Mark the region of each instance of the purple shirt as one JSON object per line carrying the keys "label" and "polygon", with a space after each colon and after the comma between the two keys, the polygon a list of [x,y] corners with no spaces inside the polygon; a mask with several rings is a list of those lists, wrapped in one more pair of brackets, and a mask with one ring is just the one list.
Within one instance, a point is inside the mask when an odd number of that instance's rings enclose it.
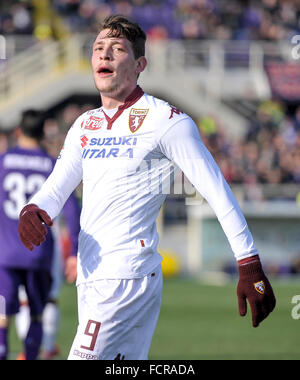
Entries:
{"label": "purple shirt", "polygon": [[80,230],[80,208],[79,203],[76,196],[72,193],[66,202],[63,208],[62,212],[68,231],[71,243],[70,252],[70,256],[77,256],[78,246],[78,237]]}
{"label": "purple shirt", "polygon": [[[0,265],[12,268],[35,269],[43,269],[50,270],[53,252],[53,237],[50,228],[45,241],[40,247],[35,247],[32,252],[25,248],[19,239],[18,232],[19,213],[35,192],[37,192],[53,169],[55,162],[44,150],[40,148],[28,150],[18,147],[11,148],[4,154],[0,156],[0,197],[1,201],[0,206]],[[73,237],[78,229],[79,221],[79,209],[74,208],[74,200],[65,204],[65,210],[71,207],[71,211],[66,212],[72,215],[72,218],[66,218],[74,225],[67,227],[73,231]],[[76,246],[76,238],[74,237]]]}

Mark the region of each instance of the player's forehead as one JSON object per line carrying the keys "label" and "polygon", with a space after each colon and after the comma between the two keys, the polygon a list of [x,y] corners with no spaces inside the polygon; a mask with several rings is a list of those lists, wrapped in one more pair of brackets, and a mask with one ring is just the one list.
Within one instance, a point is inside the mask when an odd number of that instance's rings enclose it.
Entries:
{"label": "player's forehead", "polygon": [[121,35],[122,36],[117,35],[112,31],[109,29],[103,29],[97,36],[94,42],[94,46],[96,44],[103,44],[111,42],[112,43],[119,43],[124,45],[129,46],[131,45],[129,40],[127,40],[127,38]]}

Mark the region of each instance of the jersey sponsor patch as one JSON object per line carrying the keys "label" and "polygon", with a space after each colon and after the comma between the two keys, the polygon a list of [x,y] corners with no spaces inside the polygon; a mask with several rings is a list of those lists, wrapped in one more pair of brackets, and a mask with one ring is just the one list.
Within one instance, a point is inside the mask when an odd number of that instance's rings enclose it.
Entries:
{"label": "jersey sponsor patch", "polygon": [[149,110],[150,109],[137,109],[133,108],[130,110],[129,119],[129,128],[132,133],[136,132],[142,125],[146,117]]}
{"label": "jersey sponsor patch", "polygon": [[[82,157],[83,159],[102,158],[111,158],[116,157],[133,158],[134,148],[137,144],[138,138],[129,136],[115,137],[94,138],[88,139],[84,134],[81,138],[81,147],[83,148]],[[111,146],[111,148],[107,148],[107,146]]]}
{"label": "jersey sponsor patch", "polygon": [[87,143],[89,140],[85,135],[81,137],[81,147],[84,148],[87,144]]}
{"label": "jersey sponsor patch", "polygon": [[94,116],[90,116],[89,119],[85,120],[81,123],[81,128],[84,129],[94,131],[98,130],[102,127],[105,120],[105,118],[101,118]]}
{"label": "jersey sponsor patch", "polygon": [[264,294],[265,290],[265,285],[263,281],[259,281],[259,282],[254,283],[254,286],[255,290],[261,294]]}
{"label": "jersey sponsor patch", "polygon": [[103,148],[104,149],[84,149],[82,154],[82,158],[84,159],[88,159],[109,158],[121,158],[119,157],[128,158],[133,158],[134,156],[134,152],[132,148],[129,148],[125,150],[124,149],[114,148],[107,149]]}

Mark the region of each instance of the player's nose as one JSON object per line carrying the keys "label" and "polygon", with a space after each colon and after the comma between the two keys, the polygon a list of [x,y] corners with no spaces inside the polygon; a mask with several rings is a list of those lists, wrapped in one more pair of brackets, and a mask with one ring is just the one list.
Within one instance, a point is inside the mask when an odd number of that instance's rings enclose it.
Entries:
{"label": "player's nose", "polygon": [[109,48],[103,48],[99,56],[99,59],[102,60],[111,60],[111,52]]}

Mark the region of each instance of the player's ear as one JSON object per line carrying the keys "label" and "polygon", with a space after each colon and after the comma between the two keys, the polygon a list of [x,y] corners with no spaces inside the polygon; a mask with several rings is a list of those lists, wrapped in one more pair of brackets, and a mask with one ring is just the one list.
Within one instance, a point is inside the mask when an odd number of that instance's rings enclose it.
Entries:
{"label": "player's ear", "polygon": [[145,69],[147,65],[147,61],[145,56],[143,56],[139,57],[136,61],[136,74],[138,75],[145,70]]}

